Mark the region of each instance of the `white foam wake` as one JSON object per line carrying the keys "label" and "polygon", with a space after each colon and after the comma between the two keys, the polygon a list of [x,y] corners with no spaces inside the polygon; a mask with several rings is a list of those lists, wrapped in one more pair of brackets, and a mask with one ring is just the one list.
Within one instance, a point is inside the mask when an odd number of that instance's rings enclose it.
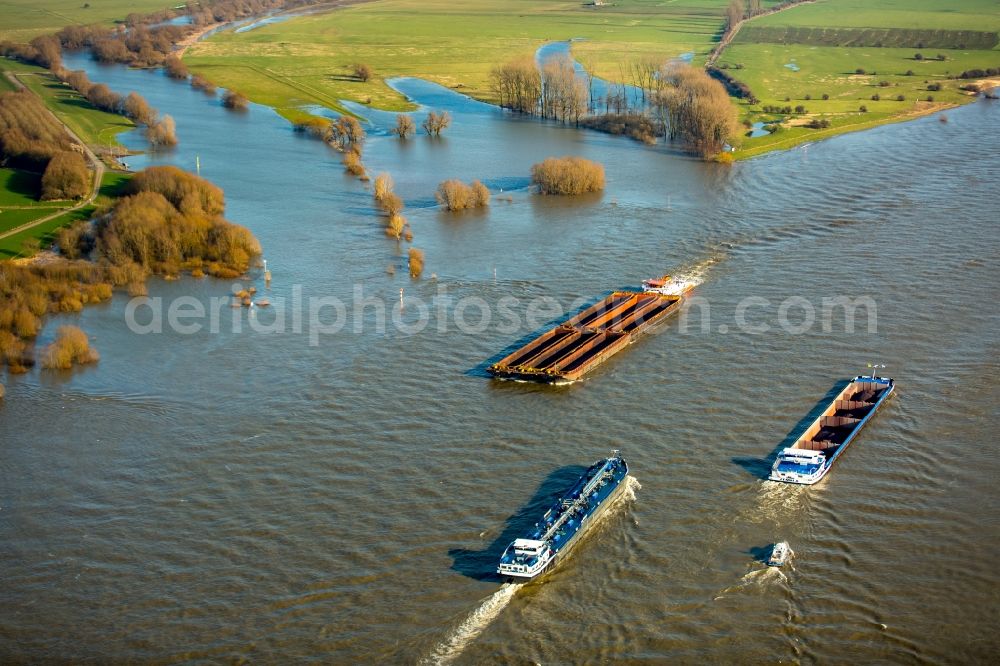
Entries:
{"label": "white foam wake", "polygon": [[693,286],[698,286],[704,282],[708,273],[713,266],[721,261],[721,257],[711,257],[695,264],[689,267],[685,267],[679,270],[674,272],[672,276],[675,280],[689,283]]}
{"label": "white foam wake", "polygon": [[764,481],[761,485],[757,495],[756,501],[748,517],[751,522],[759,523],[765,520],[775,521],[788,514],[798,512],[808,505],[809,499],[808,486],[799,484],[791,484],[769,481]]}
{"label": "white foam wake", "polygon": [[506,583],[496,592],[481,603],[455,630],[447,639],[438,644],[429,657],[421,663],[444,665],[449,663],[459,656],[468,644],[481,634],[483,630],[497,618],[502,611],[511,601],[521,585],[514,583]]}
{"label": "white foam wake", "polygon": [[729,594],[739,592],[748,588],[765,586],[775,582],[787,583],[788,579],[781,569],[768,566],[762,569],[755,569],[750,571],[741,577],[740,581],[733,585],[722,590],[714,599],[717,601]]}

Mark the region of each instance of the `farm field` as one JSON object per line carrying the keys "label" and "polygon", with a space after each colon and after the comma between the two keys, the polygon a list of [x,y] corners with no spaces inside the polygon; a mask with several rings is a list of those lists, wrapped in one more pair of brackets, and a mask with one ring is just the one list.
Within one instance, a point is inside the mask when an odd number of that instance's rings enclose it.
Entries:
{"label": "farm field", "polygon": [[45,0],[41,2],[29,0],[0,0],[0,41],[27,42],[36,36],[55,32],[67,25],[100,23],[109,24],[122,20],[130,13],[148,13],[176,6],[182,3],[165,0],[98,0],[88,3],[81,0]]}
{"label": "farm field", "polygon": [[995,31],[1000,30],[1000,5],[994,0],[877,0],[822,0],[754,20],[754,24],[764,26],[797,26],[859,28],[871,28],[876,27],[927,30],[950,30]]}
{"label": "farm field", "polygon": [[[301,107],[318,104],[339,110],[340,100],[347,99],[389,110],[411,109],[407,101],[385,84],[385,79],[400,76],[422,77],[481,99],[491,100],[487,74],[493,66],[519,56],[531,56],[545,41],[583,38],[574,44],[574,54],[600,77],[619,78],[619,63],[631,58],[650,55],[666,59],[690,52],[702,60],[719,39],[726,0],[682,0],[666,3],[643,0],[626,0],[601,8],[587,7],[578,2],[539,2],[535,0],[516,0],[501,5],[485,0],[468,0],[459,4],[442,0],[386,0],[353,6],[327,13],[298,17],[240,33],[224,32],[192,47],[184,58],[190,68],[222,86],[235,89],[293,119],[302,115]],[[366,84],[352,77],[352,65],[360,61],[373,67],[374,77]]]}
{"label": "farm field", "polygon": [[[751,122],[783,120],[781,130],[768,136],[744,139],[736,157],[746,157],[775,148],[789,147],[801,142],[939,111],[972,100],[972,96],[959,88],[971,81],[955,79],[964,70],[1000,67],[996,30],[1000,29],[1000,5],[978,0],[956,3],[945,0],[889,1],[876,5],[858,0],[828,0],[801,6],[747,22],[716,64],[750,87],[760,104],[739,103],[742,118]],[[777,115],[763,111],[763,106],[804,107],[803,113]],[[826,119],[831,127],[817,130],[797,126],[816,118]],[[989,48],[958,48],[966,43]]]}

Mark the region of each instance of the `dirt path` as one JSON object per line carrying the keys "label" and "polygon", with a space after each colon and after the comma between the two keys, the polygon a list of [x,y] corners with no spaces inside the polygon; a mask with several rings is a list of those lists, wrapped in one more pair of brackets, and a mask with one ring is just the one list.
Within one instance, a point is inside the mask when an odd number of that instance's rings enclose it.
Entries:
{"label": "dirt path", "polygon": [[[0,233],[0,240],[30,229],[49,221],[59,216],[79,209],[92,203],[97,198],[105,171],[105,165],[79,136],[46,107],[46,113],[59,124],[75,143],[82,147],[84,154],[91,166],[94,175],[92,187],[88,196],[71,207],[61,209],[52,214],[37,219],[4,232]],[[29,90],[12,72],[6,72],[9,80],[22,90]]]}

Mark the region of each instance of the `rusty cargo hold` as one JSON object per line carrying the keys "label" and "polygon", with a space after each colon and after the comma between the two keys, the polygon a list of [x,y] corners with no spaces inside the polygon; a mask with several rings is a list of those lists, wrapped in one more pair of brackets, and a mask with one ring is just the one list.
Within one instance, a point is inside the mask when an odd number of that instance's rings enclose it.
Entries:
{"label": "rusty cargo hold", "polygon": [[683,296],[644,292],[618,291],[544,333],[489,367],[488,371],[497,378],[553,382],[568,382],[575,381],[635,340],[639,335],[677,311]]}

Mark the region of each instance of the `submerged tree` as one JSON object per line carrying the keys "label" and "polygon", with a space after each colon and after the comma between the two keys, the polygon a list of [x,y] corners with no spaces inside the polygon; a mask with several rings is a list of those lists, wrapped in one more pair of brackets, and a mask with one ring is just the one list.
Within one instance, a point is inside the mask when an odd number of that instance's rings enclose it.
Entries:
{"label": "submerged tree", "polygon": [[249,105],[249,101],[247,97],[241,93],[233,90],[227,90],[222,97],[222,102],[223,106],[232,110],[241,111],[246,111]]}
{"label": "submerged tree", "polygon": [[422,124],[423,128],[428,135],[435,136],[440,136],[441,132],[449,126],[451,122],[451,117],[448,111],[438,112],[430,111]]}
{"label": "submerged tree", "polygon": [[685,65],[673,65],[661,71],[661,76],[672,84],[655,95],[653,102],[665,119],[670,139],[681,141],[688,149],[707,157],[719,152],[727,141],[738,132],[736,112],[723,85],[701,69]]}
{"label": "submerged tree", "polygon": [[527,55],[504,64],[495,66],[491,71],[489,77],[490,85],[497,98],[500,106],[521,113],[533,114],[538,112],[542,88],[541,76],[534,59]]}
{"label": "submerged tree", "polygon": [[412,278],[417,278],[422,274],[424,266],[424,253],[422,250],[415,248],[410,248],[408,251],[408,258],[409,272]]}
{"label": "submerged tree", "polygon": [[393,134],[397,135],[400,139],[404,139],[415,133],[415,124],[411,116],[402,113],[397,115],[396,122],[396,127],[390,130]]}
{"label": "submerged tree", "polygon": [[450,211],[455,211],[488,206],[490,197],[489,189],[478,180],[474,180],[471,184],[466,184],[456,179],[450,179],[439,184],[438,189],[435,195],[437,202]]}
{"label": "submerged tree", "polygon": [[97,362],[100,357],[97,351],[91,348],[86,334],[79,327],[66,325],[59,327],[55,341],[44,350],[42,360],[42,367],[49,369],[58,369],[67,370],[72,368],[74,364],[84,364]]}
{"label": "submerged tree", "polygon": [[540,194],[573,195],[603,190],[605,183],[604,167],[598,163],[580,157],[568,156],[560,158],[549,158],[540,163],[533,165],[531,169],[532,181],[539,187]]}

